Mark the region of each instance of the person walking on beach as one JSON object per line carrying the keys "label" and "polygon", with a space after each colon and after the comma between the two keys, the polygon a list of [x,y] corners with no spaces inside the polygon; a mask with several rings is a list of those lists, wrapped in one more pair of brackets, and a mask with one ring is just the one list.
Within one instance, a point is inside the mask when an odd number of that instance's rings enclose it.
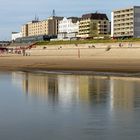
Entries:
{"label": "person walking on beach", "polygon": [[131,47],[132,47],[132,43],[129,43],[128,46]]}
{"label": "person walking on beach", "polygon": [[111,46],[109,44],[106,49],[106,51],[110,51],[111,50]]}
{"label": "person walking on beach", "polygon": [[22,51],[23,56],[25,56],[25,48],[23,48]]}
{"label": "person walking on beach", "polygon": [[0,49],[0,55],[2,56],[4,53],[4,49]]}
{"label": "person walking on beach", "polygon": [[122,47],[122,45],[123,44],[119,43],[119,47]]}

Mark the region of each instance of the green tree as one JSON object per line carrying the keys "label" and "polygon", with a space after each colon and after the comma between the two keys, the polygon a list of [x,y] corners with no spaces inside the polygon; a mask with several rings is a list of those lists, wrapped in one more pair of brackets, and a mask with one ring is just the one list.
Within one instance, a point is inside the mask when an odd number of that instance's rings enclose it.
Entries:
{"label": "green tree", "polygon": [[90,23],[90,36],[93,37],[98,36],[98,23],[95,21],[94,21]]}

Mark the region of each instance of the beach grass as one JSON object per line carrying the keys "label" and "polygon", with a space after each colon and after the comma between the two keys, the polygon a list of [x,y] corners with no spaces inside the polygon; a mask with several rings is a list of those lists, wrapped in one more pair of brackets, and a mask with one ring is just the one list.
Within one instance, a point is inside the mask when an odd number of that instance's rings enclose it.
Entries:
{"label": "beach grass", "polygon": [[140,38],[132,38],[128,39],[96,39],[92,40],[94,39],[90,40],[73,40],[61,41],[63,40],[59,41],[45,41],[37,42],[37,45],[61,45],[76,44],[74,45],[79,44],[85,44],[100,43],[110,43],[125,42],[140,42]]}

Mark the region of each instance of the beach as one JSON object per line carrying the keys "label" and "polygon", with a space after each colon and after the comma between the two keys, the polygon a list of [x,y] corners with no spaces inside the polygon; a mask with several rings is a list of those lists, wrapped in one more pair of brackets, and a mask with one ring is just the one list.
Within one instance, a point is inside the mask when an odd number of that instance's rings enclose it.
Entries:
{"label": "beach", "polygon": [[54,70],[85,71],[91,71],[112,72],[140,72],[140,48],[137,43],[137,46],[131,47],[132,48],[125,46],[127,47],[120,48],[116,46],[110,48],[109,50],[107,49],[108,45],[100,47],[92,48],[89,45],[82,47],[82,45],[78,47],[74,47],[70,46],[71,47],[62,46],[62,48],[59,48],[59,46],[54,46],[47,48],[47,49],[43,47],[37,46],[33,49],[28,50],[25,52],[31,56],[14,55],[8,54],[0,56],[0,69],[1,71],[18,70],[16,71],[23,70]]}

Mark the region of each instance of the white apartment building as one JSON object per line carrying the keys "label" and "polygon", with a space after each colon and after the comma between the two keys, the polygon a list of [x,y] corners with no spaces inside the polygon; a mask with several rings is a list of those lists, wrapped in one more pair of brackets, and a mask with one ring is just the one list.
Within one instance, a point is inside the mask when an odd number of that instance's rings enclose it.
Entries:
{"label": "white apartment building", "polygon": [[79,18],[75,17],[73,17],[65,18],[67,17],[63,18],[64,19],[59,21],[59,26],[58,30],[59,34],[58,35],[58,39],[69,38],[76,37],[77,33],[78,35],[79,27]]}
{"label": "white apartment building", "polygon": [[133,6],[133,7],[117,10],[116,10],[111,13],[111,36],[114,38],[124,38],[129,37],[140,38],[140,6]]}
{"label": "white apartment building", "polygon": [[22,33],[20,32],[12,32],[12,39],[11,37],[12,41],[13,41],[17,39],[18,38],[22,37]]}

